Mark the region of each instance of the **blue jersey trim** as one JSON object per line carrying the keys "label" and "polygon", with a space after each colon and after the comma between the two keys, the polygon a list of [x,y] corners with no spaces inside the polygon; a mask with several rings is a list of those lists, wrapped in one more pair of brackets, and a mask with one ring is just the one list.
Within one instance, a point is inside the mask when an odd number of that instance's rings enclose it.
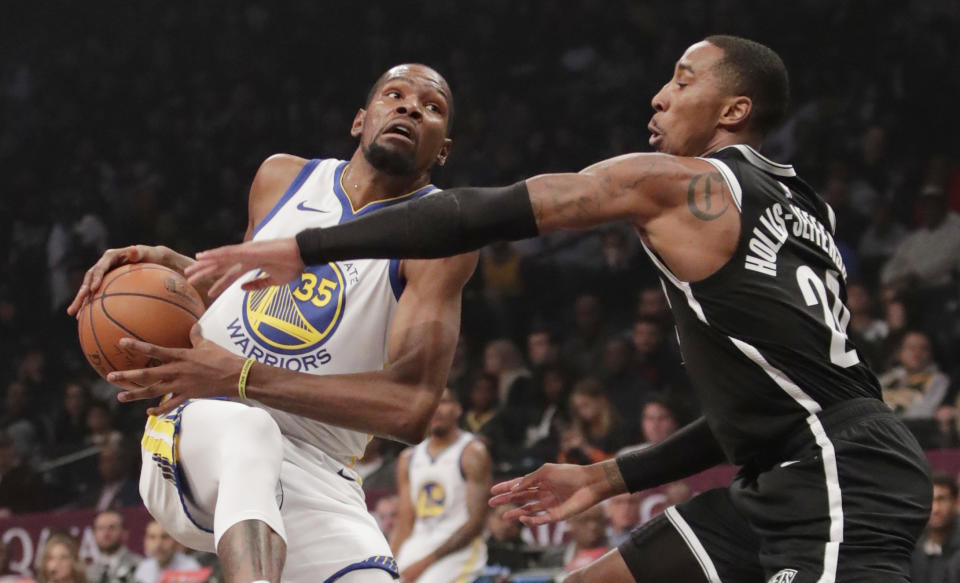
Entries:
{"label": "blue jersey trim", "polygon": [[283,206],[300,188],[313,171],[319,164],[321,160],[317,159],[312,159],[305,164],[283,195],[271,210],[260,222],[255,228],[252,236],[255,236],[273,217]]}
{"label": "blue jersey trim", "polygon": [[[191,513],[186,500],[192,497],[181,466],[178,457],[178,452],[173,447],[174,479],[174,483],[178,493],[182,509],[189,520],[200,530],[207,533],[213,534],[213,529],[200,524]],[[173,439],[175,445],[181,428],[182,414],[183,410],[193,401],[188,399],[178,407],[172,415],[175,415]]]}
{"label": "blue jersey trim", "polygon": [[399,273],[400,259],[390,259],[389,268],[388,270],[391,287],[396,299],[399,300],[405,288],[406,282],[405,278]]}
{"label": "blue jersey trim", "polygon": [[[434,185],[428,185],[412,193],[400,197],[373,202],[362,207],[359,211],[355,212],[348,196],[342,188],[341,180],[342,174],[348,163],[342,161],[336,168],[333,179],[333,190],[341,206],[340,224],[399,202],[416,199],[438,189]],[[399,272],[400,259],[391,259],[388,272],[392,291],[398,301],[405,288],[406,282]]]}
{"label": "blue jersey trim", "polygon": [[347,574],[354,571],[364,569],[377,569],[385,571],[395,579],[399,578],[399,574],[396,561],[393,557],[387,556],[374,556],[364,560],[347,566],[341,569],[325,580],[324,583],[333,583]]}

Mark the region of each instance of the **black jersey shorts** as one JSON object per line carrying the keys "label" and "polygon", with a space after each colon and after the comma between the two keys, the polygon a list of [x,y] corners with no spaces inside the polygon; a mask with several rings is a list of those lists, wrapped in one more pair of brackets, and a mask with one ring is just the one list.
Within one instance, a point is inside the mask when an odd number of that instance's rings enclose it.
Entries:
{"label": "black jersey shorts", "polygon": [[[928,519],[933,495],[929,465],[915,438],[880,400],[857,399],[842,403],[807,419],[810,429],[777,449],[765,463],[742,468],[728,488],[710,490],[665,511],[665,515],[689,547],[710,583],[813,583],[818,582],[877,583],[909,581],[911,552]],[[651,558],[643,556],[639,533],[620,546],[621,555],[638,581],[643,581],[643,573]]]}

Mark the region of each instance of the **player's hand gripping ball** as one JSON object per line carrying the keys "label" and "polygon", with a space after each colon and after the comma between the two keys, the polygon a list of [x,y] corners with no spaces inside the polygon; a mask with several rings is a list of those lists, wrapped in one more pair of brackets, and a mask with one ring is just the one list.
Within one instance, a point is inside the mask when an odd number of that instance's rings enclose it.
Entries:
{"label": "player's hand gripping ball", "polygon": [[[198,292],[177,272],[158,264],[136,263],[117,267],[106,274],[97,293],[85,302],[78,314],[80,344],[87,359],[96,371],[104,378],[112,371],[144,368],[160,364],[146,356],[123,349],[118,345],[121,338],[128,337],[170,348],[190,348],[190,328],[201,316],[205,308]],[[139,388],[125,381],[121,386],[128,388]]]}

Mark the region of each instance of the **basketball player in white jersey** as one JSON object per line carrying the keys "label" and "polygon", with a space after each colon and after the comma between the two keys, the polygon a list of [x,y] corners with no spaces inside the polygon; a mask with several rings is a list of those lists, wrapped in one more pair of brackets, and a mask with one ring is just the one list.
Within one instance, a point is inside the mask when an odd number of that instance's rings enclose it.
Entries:
{"label": "basketball player in white jersey", "polygon": [[[142,496],[149,510],[177,539],[191,547],[219,553],[229,582],[284,582],[376,583],[390,581],[398,574],[390,549],[366,506],[353,465],[373,434],[413,443],[421,441],[441,395],[458,336],[462,288],[476,266],[475,253],[450,259],[421,261],[368,260],[307,266],[296,283],[247,294],[242,284],[258,275],[249,272],[212,302],[192,334],[194,349],[168,350],[138,342],[125,343],[125,349],[149,352],[160,366],[145,370],[119,373],[107,380],[131,382],[146,388],[119,394],[120,401],[172,396],[151,410],[143,440]],[[389,70],[376,83],[350,128],[360,143],[350,160],[308,160],[285,154],[271,156],[261,166],[250,189],[247,241],[292,235],[307,226],[333,226],[382,207],[430,194],[430,168],[445,161],[451,142],[447,136],[453,105],[448,84],[436,71],[421,65],[400,65]],[[108,251],[88,273],[68,312],[75,315],[86,298],[97,291],[105,273],[117,265],[135,262],[161,263],[182,272],[194,261],[167,248],[138,246]],[[211,281],[199,281],[200,293],[209,292]],[[192,388],[189,400],[180,389],[186,385]],[[231,401],[194,397],[234,397]]]}
{"label": "basketball player in white jersey", "polygon": [[472,581],[486,563],[486,546],[481,536],[486,522],[488,490],[491,483],[491,459],[485,445],[472,434],[458,428],[458,421],[462,412],[460,405],[446,388],[431,422],[427,439],[402,453],[397,468],[398,502],[398,517],[390,542],[400,569],[402,583],[455,583]]}

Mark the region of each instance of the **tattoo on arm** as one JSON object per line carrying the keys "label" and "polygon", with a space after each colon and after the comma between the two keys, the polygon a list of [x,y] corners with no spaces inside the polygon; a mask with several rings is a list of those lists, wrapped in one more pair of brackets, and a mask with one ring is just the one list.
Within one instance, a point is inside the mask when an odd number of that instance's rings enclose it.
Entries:
{"label": "tattoo on arm", "polygon": [[690,212],[697,218],[704,221],[712,221],[723,215],[729,207],[729,202],[724,195],[724,184],[723,177],[718,172],[695,175],[690,181],[688,187],[687,202]]}
{"label": "tattoo on arm", "polygon": [[617,463],[615,459],[604,462],[602,465],[604,471],[604,475],[612,491],[616,494],[622,493],[627,491],[626,485]]}

